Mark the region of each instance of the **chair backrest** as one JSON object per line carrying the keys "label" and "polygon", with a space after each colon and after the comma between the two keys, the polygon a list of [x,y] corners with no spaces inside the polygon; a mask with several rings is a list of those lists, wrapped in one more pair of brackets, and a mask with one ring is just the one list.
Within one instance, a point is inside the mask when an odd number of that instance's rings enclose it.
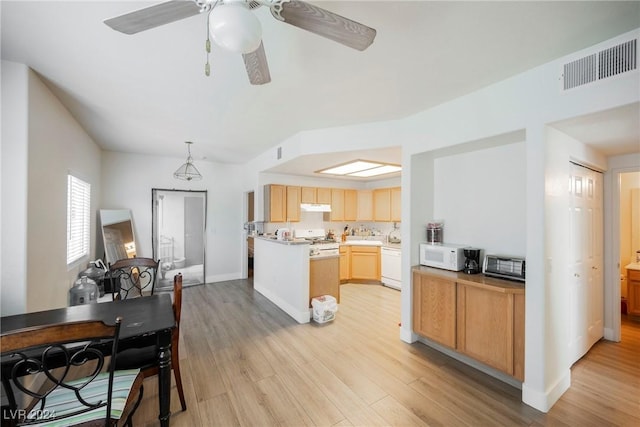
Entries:
{"label": "chair backrest", "polygon": [[[85,418],[90,416],[89,411],[100,413],[105,408],[105,426],[111,417],[114,370],[112,366],[108,366],[105,373],[101,373],[105,364],[105,355],[116,354],[122,318],[118,317],[113,325],[107,325],[100,321],[85,321],[64,323],[21,329],[0,336],[0,348],[4,363],[11,364],[10,374],[3,373],[3,380],[10,406],[3,414],[3,425],[21,425],[40,418],[40,422],[50,422],[60,419],[69,424],[78,417]],[[93,387],[102,386],[107,385],[107,399],[97,400],[88,392]],[[65,406],[57,406],[55,401],[64,395]],[[15,393],[19,394],[17,399]]]}
{"label": "chair backrest", "polygon": [[173,307],[175,320],[177,325],[177,329],[179,329],[181,313],[182,297],[182,286],[183,288],[182,279],[182,274],[180,273],[174,276],[174,294]]}
{"label": "chair backrest", "polygon": [[137,257],[135,258],[128,258],[119,260],[109,265],[109,280],[111,284],[111,290],[113,295],[113,299],[123,299],[139,297],[144,295],[153,294],[157,277],[159,262],[150,258]]}

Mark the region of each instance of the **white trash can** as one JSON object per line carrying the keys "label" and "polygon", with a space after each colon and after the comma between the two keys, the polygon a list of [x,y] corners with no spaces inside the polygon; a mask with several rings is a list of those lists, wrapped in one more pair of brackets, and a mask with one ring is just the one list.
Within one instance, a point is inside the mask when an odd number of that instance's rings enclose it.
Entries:
{"label": "white trash can", "polygon": [[312,317],[315,322],[320,323],[325,323],[331,321],[335,319],[335,315],[338,309],[338,305],[336,300],[334,296],[328,295],[321,296],[312,298],[311,302],[312,308]]}

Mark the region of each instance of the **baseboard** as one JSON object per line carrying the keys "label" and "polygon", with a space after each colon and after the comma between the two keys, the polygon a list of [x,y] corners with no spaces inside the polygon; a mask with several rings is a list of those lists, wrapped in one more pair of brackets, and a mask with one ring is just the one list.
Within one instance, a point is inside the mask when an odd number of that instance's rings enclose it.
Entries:
{"label": "baseboard", "polygon": [[254,290],[260,293],[272,302],[299,323],[310,323],[310,310],[300,311],[266,288],[259,283],[254,282]]}
{"label": "baseboard", "polygon": [[548,412],[557,401],[569,388],[571,384],[571,372],[568,368],[564,374],[547,392],[536,390],[528,386],[525,381],[522,386],[522,401],[526,404],[542,412]]}
{"label": "baseboard", "polygon": [[403,327],[401,327],[400,330],[400,339],[405,342],[408,343],[412,343],[416,341],[417,341],[418,337],[411,329]]}
{"label": "baseboard", "polygon": [[242,275],[238,272],[234,273],[232,273],[216,275],[207,275],[206,278],[206,283],[211,283],[243,279]]}
{"label": "baseboard", "polygon": [[419,336],[417,340],[424,344],[461,362],[497,379],[514,387],[520,389],[522,388],[522,383],[515,378],[503,372],[497,370],[476,360],[449,348],[423,337]]}

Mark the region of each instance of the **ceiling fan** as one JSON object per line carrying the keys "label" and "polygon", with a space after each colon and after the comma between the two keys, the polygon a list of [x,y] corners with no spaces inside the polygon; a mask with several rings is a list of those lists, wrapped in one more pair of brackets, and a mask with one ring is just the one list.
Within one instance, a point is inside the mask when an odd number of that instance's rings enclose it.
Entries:
{"label": "ceiling fan", "polygon": [[[371,45],[376,35],[376,30],[367,26],[301,0],[172,0],[108,19],[103,22],[110,27],[125,34],[133,34],[203,13],[208,13],[208,34],[219,46],[233,52],[242,53],[249,80],[254,85],[261,85],[271,81],[262,39],[261,24],[251,10],[264,6],[268,7],[276,19],[361,51]],[[207,39],[207,52],[210,51],[209,39]],[[208,61],[204,72],[209,73]]]}

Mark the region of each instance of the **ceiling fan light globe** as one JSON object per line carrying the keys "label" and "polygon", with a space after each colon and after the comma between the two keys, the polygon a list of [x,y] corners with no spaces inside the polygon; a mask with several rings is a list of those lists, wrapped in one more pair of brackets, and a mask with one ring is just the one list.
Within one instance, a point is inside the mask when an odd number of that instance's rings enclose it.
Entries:
{"label": "ceiling fan light globe", "polygon": [[231,4],[223,4],[213,9],[209,19],[209,30],[212,38],[216,44],[223,48],[232,52],[245,54],[253,52],[259,47],[261,42],[262,30],[260,22],[256,16],[243,4],[229,3]]}

